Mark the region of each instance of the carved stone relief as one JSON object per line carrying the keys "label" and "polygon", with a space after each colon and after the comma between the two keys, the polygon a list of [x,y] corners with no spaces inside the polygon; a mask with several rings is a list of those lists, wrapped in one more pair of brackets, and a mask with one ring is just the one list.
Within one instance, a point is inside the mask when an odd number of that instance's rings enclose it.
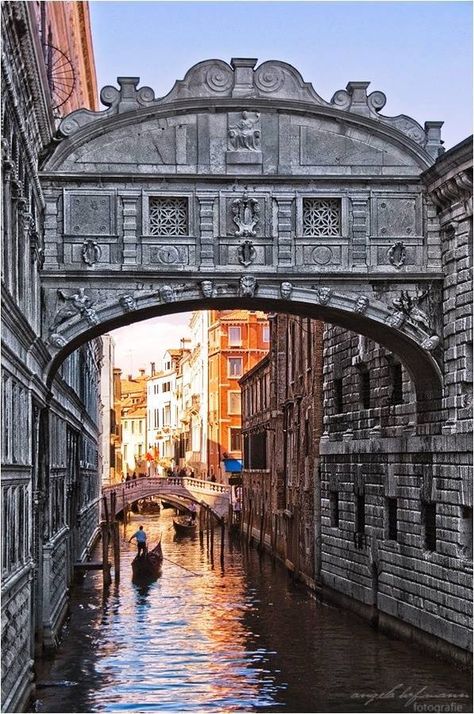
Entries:
{"label": "carved stone relief", "polygon": [[258,287],[257,281],[255,277],[251,275],[245,275],[240,278],[239,285],[239,296],[244,297],[254,297]]}
{"label": "carved stone relief", "polygon": [[58,297],[67,304],[58,310],[50,327],[50,332],[54,333],[58,326],[78,314],[85,317],[88,323],[94,325],[98,323],[98,319],[96,313],[92,308],[93,302],[85,293],[85,289],[81,287],[77,292],[68,295],[61,289],[56,290]]}
{"label": "carved stone relief", "polygon": [[252,264],[255,260],[257,254],[256,250],[252,241],[246,240],[239,246],[238,250],[238,254],[239,262],[246,267]]}
{"label": "carved stone relief", "polygon": [[235,125],[230,126],[228,134],[229,140],[229,149],[236,151],[260,151],[260,144],[261,132],[259,127],[260,121],[260,112],[253,112],[243,111],[240,119]]}
{"label": "carved stone relief", "polygon": [[91,267],[93,265],[100,260],[102,253],[101,249],[97,242],[92,240],[84,241],[81,251],[82,261]]}
{"label": "carved stone relief", "polygon": [[401,241],[397,241],[388,249],[387,254],[389,262],[396,268],[399,269],[406,263],[407,256],[407,252],[405,244]]}
{"label": "carved stone relief", "polygon": [[236,237],[256,237],[256,228],[260,219],[260,209],[258,200],[249,197],[246,191],[241,198],[233,200],[231,206],[233,221],[237,227],[233,232]]}
{"label": "carved stone relief", "polygon": [[130,312],[135,310],[137,306],[136,301],[133,296],[129,295],[124,295],[119,298],[119,302],[120,304],[126,312]]}
{"label": "carved stone relief", "polygon": [[280,294],[282,298],[282,299],[286,300],[290,299],[293,291],[293,286],[291,282],[285,281],[281,283],[280,288]]}
{"label": "carved stone relief", "polygon": [[200,282],[200,286],[201,292],[204,298],[209,298],[216,297],[217,293],[217,288],[215,288],[213,282],[210,280],[205,280]]}

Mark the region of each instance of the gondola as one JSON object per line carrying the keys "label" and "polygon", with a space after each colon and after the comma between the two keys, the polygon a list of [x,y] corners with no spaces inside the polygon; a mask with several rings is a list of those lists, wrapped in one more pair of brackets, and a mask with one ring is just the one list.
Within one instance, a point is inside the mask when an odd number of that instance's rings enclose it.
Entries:
{"label": "gondola", "polygon": [[160,540],[153,550],[149,551],[144,555],[137,556],[133,559],[132,564],[133,579],[146,579],[157,578],[160,573],[163,561],[163,555],[161,545],[161,537]]}
{"label": "gondola", "polygon": [[140,503],[140,513],[145,514],[152,515],[160,513],[161,509],[160,505],[156,501],[143,499]]}
{"label": "gondola", "polygon": [[173,525],[175,529],[176,535],[183,536],[188,535],[193,535],[196,531],[196,521],[192,521],[189,516],[182,516],[173,518]]}

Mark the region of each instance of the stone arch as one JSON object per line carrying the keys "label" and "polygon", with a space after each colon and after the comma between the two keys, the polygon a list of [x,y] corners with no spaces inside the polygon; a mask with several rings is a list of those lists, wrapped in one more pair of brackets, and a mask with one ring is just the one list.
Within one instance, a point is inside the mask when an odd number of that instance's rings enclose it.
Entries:
{"label": "stone arch", "polygon": [[[84,342],[116,328],[152,317],[198,309],[225,309],[237,307],[245,309],[292,313],[330,322],[368,337],[397,354],[410,373],[419,401],[439,399],[442,383],[441,371],[435,356],[439,348],[437,337],[424,329],[411,317],[381,301],[361,292],[343,290],[337,285],[319,284],[311,288],[299,287],[287,281],[278,282],[260,281],[252,275],[247,274],[233,284],[207,280],[197,285],[181,285],[180,289],[171,283],[138,295],[109,294],[97,310],[90,307],[65,322],[60,330],[49,335],[51,357],[45,377],[49,386],[59,366],[66,356]],[[216,293],[208,297],[203,296],[203,289]]]}

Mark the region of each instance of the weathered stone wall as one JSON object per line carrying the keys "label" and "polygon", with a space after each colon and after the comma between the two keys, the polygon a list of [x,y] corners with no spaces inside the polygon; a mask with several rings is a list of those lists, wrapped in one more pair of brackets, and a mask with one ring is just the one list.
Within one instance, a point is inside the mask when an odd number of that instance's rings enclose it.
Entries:
{"label": "weathered stone wall", "polygon": [[[42,311],[40,295],[40,273],[44,258],[44,199],[38,176],[39,155],[52,140],[54,127],[33,3],[11,2],[2,5],[2,211],[2,453],[2,711],[17,711],[24,707],[32,691],[34,656],[43,645],[54,644],[65,613],[76,547],[78,557],[90,542],[97,523],[97,490],[88,494],[86,510],[95,512],[96,523],[88,516],[88,526],[80,533],[74,493],[80,488],[81,478],[79,463],[71,446],[71,438],[87,438],[97,445],[98,423],[87,416],[95,396],[87,403],[79,388],[79,364],[72,365],[68,376],[56,376],[50,394],[41,379],[49,359],[48,351],[40,338]],[[93,377],[100,354],[100,344],[81,348],[94,363]],[[97,469],[92,478],[97,483]]]}
{"label": "weathered stone wall", "polygon": [[472,474],[471,470],[472,362],[470,301],[472,272],[472,199],[469,194],[472,183],[472,142],[464,142],[443,157],[425,175],[429,200],[434,200],[438,211],[431,204],[430,213],[439,220],[443,234],[441,259],[444,278],[441,291],[423,298],[427,301],[437,299],[443,307],[440,350],[437,354],[443,374],[443,395],[441,407],[428,425],[417,423],[413,386],[405,368],[395,367],[398,358],[372,342],[336,327],[326,326],[324,354],[325,432],[321,441],[322,488],[322,584],[370,608],[383,625],[406,631],[421,641],[427,635],[432,637],[427,644],[463,659],[459,651],[471,649],[472,619]]}
{"label": "weathered stone wall", "polygon": [[[254,433],[266,433],[267,469],[253,468],[246,451],[243,476],[243,529],[247,538],[253,537],[258,544],[266,547],[284,562],[289,569],[310,584],[314,584],[320,566],[319,551],[319,504],[318,447],[322,423],[322,323],[313,320],[278,313],[270,319],[271,354],[241,380],[244,443],[250,450]],[[264,397],[258,397],[263,387]]]}

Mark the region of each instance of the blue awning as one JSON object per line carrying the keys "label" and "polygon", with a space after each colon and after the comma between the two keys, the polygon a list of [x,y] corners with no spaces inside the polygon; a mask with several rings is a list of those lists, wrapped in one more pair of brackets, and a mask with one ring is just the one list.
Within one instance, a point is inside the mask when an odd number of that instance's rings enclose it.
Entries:
{"label": "blue awning", "polygon": [[242,470],[242,461],[235,459],[225,459],[223,460],[225,471],[227,472],[236,473],[240,473]]}

